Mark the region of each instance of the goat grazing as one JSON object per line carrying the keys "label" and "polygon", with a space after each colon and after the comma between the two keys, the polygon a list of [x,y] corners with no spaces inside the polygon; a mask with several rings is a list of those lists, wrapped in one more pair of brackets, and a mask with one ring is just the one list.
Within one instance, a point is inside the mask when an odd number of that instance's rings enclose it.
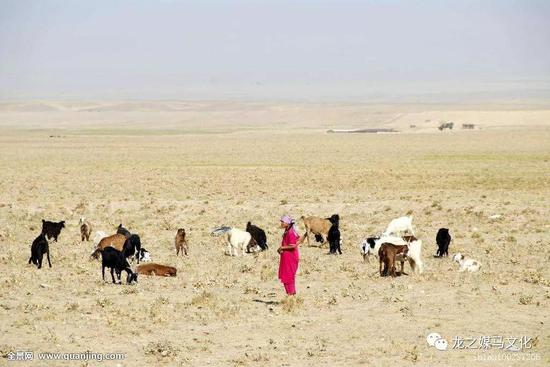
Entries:
{"label": "goat grazing", "polygon": [[268,249],[267,238],[264,230],[248,222],[246,227],[246,231],[250,233],[252,237],[255,241],[259,247],[261,251]]}
{"label": "goat grazing", "polygon": [[[409,262],[409,264],[414,272],[423,273],[423,263],[421,257],[421,253],[422,241],[413,236],[398,237],[394,236],[382,236],[380,237],[370,237],[363,241],[361,245],[361,252],[363,256],[363,259],[369,261],[370,255],[379,256],[379,249],[383,243],[388,243],[400,246],[407,245],[409,249],[406,258],[399,255],[396,257],[401,263],[401,271],[403,271],[403,267],[405,260]],[[410,241],[404,240],[409,239]]]}
{"label": "goat grazing", "polygon": [[176,255],[180,255],[179,254],[181,251],[183,257],[184,253],[186,257],[188,254],[188,244],[186,238],[186,234],[185,229],[181,228],[179,228],[176,234],[175,241]]}
{"label": "goat grazing", "polygon": [[227,246],[225,253],[230,256],[238,256],[238,250],[241,250],[243,255],[245,255],[247,247],[252,240],[252,237],[250,233],[239,229],[225,226],[216,229],[211,232],[211,236],[218,236],[223,235]]}
{"label": "goat grazing", "polygon": [[317,236],[321,236],[322,240],[322,243],[326,242],[330,228],[332,227],[333,221],[339,221],[339,217],[337,213],[328,218],[323,219],[318,217],[306,217],[302,216],[301,219],[303,222],[306,230],[305,237],[307,236],[308,246],[310,246],[310,235],[313,234],[317,240]]}
{"label": "goat grazing", "polygon": [[262,251],[261,248],[253,237],[252,237],[246,247],[246,252],[249,253],[253,253],[257,252]]}
{"label": "goat grazing", "polygon": [[116,283],[113,271],[116,271],[119,282],[121,282],[121,273],[123,270],[127,272],[127,284],[131,284],[133,281],[137,282],[137,273],[134,273],[131,269],[126,258],[122,252],[114,248],[110,247],[107,247],[101,251],[102,263],[102,278],[105,282],[105,268],[110,268],[113,283]]}
{"label": "goat grazing", "polygon": [[448,256],[448,250],[450,243],[452,239],[451,235],[449,233],[449,229],[447,228],[440,228],[437,233],[436,238],[436,242],[438,246],[438,249],[436,254],[435,257],[439,257]]}
{"label": "goat grazing", "polygon": [[[406,257],[408,252],[408,245],[395,245],[388,243],[383,243],[379,250],[379,268],[380,276],[384,276],[391,275],[392,277],[396,277],[395,267],[396,255],[400,254],[404,257]],[[403,274],[403,266],[402,264],[401,274]]]}
{"label": "goat grazing", "polygon": [[82,242],[87,241],[89,241],[92,231],[92,226],[90,222],[88,221],[83,217],[81,217],[79,223],[80,224],[81,240]]}
{"label": "goat grazing", "polygon": [[58,237],[62,229],[65,228],[65,221],[55,222],[47,221],[43,219],[42,220],[42,233],[45,234],[48,239],[50,239],[53,237],[55,242],[57,242]]}
{"label": "goat grazing", "polygon": [[31,246],[31,255],[29,259],[28,264],[32,263],[36,265],[39,270],[42,266],[43,255],[46,254],[48,262],[50,268],[52,267],[50,259],[49,250],[49,244],[44,233],[41,233],[33,242]]}

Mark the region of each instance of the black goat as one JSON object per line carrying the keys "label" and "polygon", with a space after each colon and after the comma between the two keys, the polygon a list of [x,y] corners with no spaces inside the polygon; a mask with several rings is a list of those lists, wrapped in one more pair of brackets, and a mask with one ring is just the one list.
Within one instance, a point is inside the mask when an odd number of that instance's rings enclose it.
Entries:
{"label": "black goat", "polygon": [[52,267],[49,254],[49,244],[44,233],[41,233],[33,242],[31,246],[31,255],[29,259],[28,264],[32,263],[38,266],[39,270],[42,266],[43,255],[46,254],[48,262],[50,268]]}
{"label": "black goat", "polygon": [[62,229],[65,228],[65,221],[55,222],[47,221],[43,219],[42,220],[42,231],[41,233],[46,235],[48,239],[49,238],[54,238],[55,242],[57,242],[58,237]]}
{"label": "black goat", "polygon": [[132,271],[123,253],[114,248],[110,247],[107,247],[101,251],[102,261],[102,277],[105,282],[105,268],[110,268],[113,283],[116,283],[115,278],[113,272],[116,271],[118,280],[121,284],[121,273],[123,270],[127,272],[127,284],[131,284],[134,280],[137,284],[137,274]]}
{"label": "black goat", "polygon": [[449,233],[449,229],[447,228],[440,228],[437,233],[436,238],[436,242],[438,246],[438,248],[437,252],[435,256],[438,257],[448,256],[448,250],[450,243],[452,239],[451,235]]}
{"label": "black goat", "polygon": [[332,254],[336,254],[337,250],[339,254],[342,254],[341,247],[341,237],[339,229],[339,215],[334,215],[327,219],[329,219],[332,224],[329,230],[327,238],[329,245],[330,250],[328,251]]}
{"label": "black goat", "polygon": [[268,249],[267,239],[266,236],[265,231],[260,228],[256,226],[251,224],[251,222],[248,222],[246,227],[246,231],[250,233],[252,237],[256,242],[259,247],[260,247],[262,251]]}
{"label": "black goat", "polygon": [[131,236],[131,232],[127,230],[127,229],[122,226],[122,224],[118,224],[120,225],[117,228],[117,234],[121,234],[128,238]]}
{"label": "black goat", "polygon": [[126,240],[123,246],[122,253],[123,253],[125,258],[127,258],[131,256],[134,256],[137,260],[138,265],[140,260],[141,247],[141,243],[139,235],[135,234],[131,234]]}

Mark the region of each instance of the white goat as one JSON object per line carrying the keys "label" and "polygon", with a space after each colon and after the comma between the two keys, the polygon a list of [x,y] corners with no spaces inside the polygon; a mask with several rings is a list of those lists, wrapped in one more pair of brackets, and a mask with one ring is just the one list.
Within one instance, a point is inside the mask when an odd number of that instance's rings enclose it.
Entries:
{"label": "white goat", "polygon": [[392,220],[382,235],[383,236],[398,236],[411,235],[415,235],[412,224],[412,216],[404,216]]}
{"label": "white goat", "polygon": [[465,256],[460,253],[458,253],[453,256],[453,261],[457,262],[460,265],[459,272],[463,272],[467,270],[469,272],[474,272],[478,271],[481,267],[482,264],[479,262],[470,258],[465,258]]}
{"label": "white goat", "polygon": [[250,233],[236,228],[228,227],[221,227],[212,231],[210,235],[217,236],[223,235],[227,245],[225,253],[230,256],[238,256],[238,250],[240,249],[242,251],[243,257],[246,253],[246,249],[252,238]]}

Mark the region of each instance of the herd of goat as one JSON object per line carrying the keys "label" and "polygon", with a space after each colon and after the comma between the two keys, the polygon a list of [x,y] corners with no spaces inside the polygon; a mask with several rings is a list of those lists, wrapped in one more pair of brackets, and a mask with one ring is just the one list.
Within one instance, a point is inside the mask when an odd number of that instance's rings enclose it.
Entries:
{"label": "herd of goat", "polygon": [[[122,270],[127,273],[126,284],[136,283],[138,274],[163,276],[176,276],[177,272],[175,267],[152,263],[149,252],[141,246],[141,240],[138,234],[132,233],[120,224],[115,234],[107,236],[105,232],[97,231],[93,238],[94,250],[90,257],[97,259],[101,257],[103,281],[105,278],[105,268],[110,269],[112,282],[120,283]],[[380,235],[366,238],[360,245],[363,260],[368,262],[371,255],[378,258],[380,275],[394,277],[398,274],[395,263],[400,262],[399,275],[405,274],[403,265],[408,262],[413,272],[423,273],[423,264],[421,255],[422,240],[416,238],[412,223],[412,217],[404,216],[391,221],[384,232]],[[264,230],[248,222],[245,230],[224,226],[215,229],[209,234],[219,237],[225,242],[226,248],[225,253],[230,256],[238,256],[240,251],[244,254],[268,250],[267,236]],[[328,218],[310,217],[301,217],[306,232],[299,240],[300,245],[305,239],[310,246],[310,237],[323,244],[328,242],[330,254],[342,254],[341,245],[342,240],[339,227],[340,216],[335,214]],[[42,220],[42,232],[32,243],[30,261],[40,268],[45,254],[50,268],[49,240],[57,242],[58,237],[65,226],[65,221],[53,222]],[[436,234],[437,251],[434,257],[447,257],[452,238],[447,228],[440,228]],[[459,271],[476,272],[482,265],[477,261],[466,257],[458,252],[452,259],[459,264]],[[175,238],[176,257],[180,254],[187,256],[189,249],[184,228],[178,228]],[[92,233],[92,224],[82,217],[79,222],[82,242],[89,241]],[[128,257],[138,263],[135,273],[128,262]],[[140,264],[141,260],[147,264]]]}

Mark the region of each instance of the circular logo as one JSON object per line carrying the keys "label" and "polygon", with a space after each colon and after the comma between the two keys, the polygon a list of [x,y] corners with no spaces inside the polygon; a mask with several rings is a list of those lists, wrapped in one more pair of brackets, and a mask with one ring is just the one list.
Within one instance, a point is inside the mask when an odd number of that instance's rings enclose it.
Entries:
{"label": "circular logo", "polygon": [[436,340],[434,345],[437,350],[442,351],[443,351],[447,350],[448,346],[448,342],[445,339],[441,338],[437,340]]}
{"label": "circular logo", "polygon": [[430,346],[434,346],[436,341],[437,340],[442,338],[440,334],[435,332],[429,334],[426,339],[428,345]]}

